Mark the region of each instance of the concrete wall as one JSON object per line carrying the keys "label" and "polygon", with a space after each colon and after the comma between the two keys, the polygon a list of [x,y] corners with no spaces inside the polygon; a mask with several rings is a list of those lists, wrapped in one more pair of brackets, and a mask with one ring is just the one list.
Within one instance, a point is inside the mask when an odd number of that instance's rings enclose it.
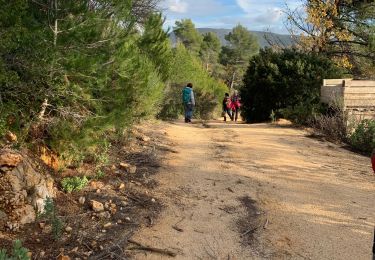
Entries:
{"label": "concrete wall", "polygon": [[337,79],[323,80],[323,85],[321,89],[321,101],[324,103],[333,104],[339,104],[346,111],[351,115],[353,119],[359,120],[366,119],[375,119],[375,81],[367,80],[338,79]]}

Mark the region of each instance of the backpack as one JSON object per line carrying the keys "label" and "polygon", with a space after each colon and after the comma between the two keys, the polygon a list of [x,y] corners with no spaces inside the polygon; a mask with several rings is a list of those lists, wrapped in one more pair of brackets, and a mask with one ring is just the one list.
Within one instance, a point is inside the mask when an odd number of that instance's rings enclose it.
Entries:
{"label": "backpack", "polygon": [[183,90],[182,97],[184,105],[185,104],[187,104],[191,102],[191,88],[187,87],[186,86]]}

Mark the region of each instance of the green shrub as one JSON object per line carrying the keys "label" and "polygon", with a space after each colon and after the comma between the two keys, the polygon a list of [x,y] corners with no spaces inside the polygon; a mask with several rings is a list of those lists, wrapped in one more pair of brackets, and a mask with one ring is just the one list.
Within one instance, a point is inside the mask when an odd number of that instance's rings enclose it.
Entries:
{"label": "green shrub", "polygon": [[314,107],[320,103],[320,89],[323,79],[341,77],[343,72],[338,68],[329,60],[315,54],[304,53],[291,49],[287,49],[280,52],[276,52],[270,49],[260,50],[259,55],[253,57],[248,68],[244,78],[244,84],[241,90],[242,104],[243,102],[242,113],[247,122],[258,122],[268,120],[272,110],[277,111],[281,111],[293,120],[297,120],[300,123],[305,123],[314,111]]}
{"label": "green shrub", "polygon": [[190,81],[193,85],[193,89],[196,100],[196,105],[194,111],[194,117],[205,119],[211,118],[222,98],[228,90],[225,84],[216,80],[207,73],[202,67],[201,61],[196,57],[193,56],[182,44],[178,44],[173,51],[173,61],[171,64],[171,74],[170,83],[165,90],[164,94],[164,98],[158,117],[164,119],[175,119],[183,114],[182,94],[182,90]]}
{"label": "green shrub", "polygon": [[43,213],[38,217],[46,219],[51,225],[52,227],[52,234],[55,240],[57,240],[61,237],[63,225],[63,223],[59,217],[57,215],[54,202],[52,198],[48,197],[45,200],[45,204]]}
{"label": "green shrub", "polygon": [[29,260],[30,258],[28,255],[28,251],[26,248],[22,247],[22,243],[20,240],[16,240],[13,244],[13,250],[11,255],[8,255],[6,250],[5,249],[1,249],[0,252],[0,260]]}
{"label": "green shrub", "polygon": [[74,177],[69,177],[63,178],[62,182],[61,180],[61,185],[64,191],[70,193],[73,191],[78,191],[84,188],[88,183],[89,182],[86,176],[82,177],[76,176]]}
{"label": "green shrub", "polygon": [[350,136],[349,139],[351,145],[355,148],[359,150],[367,153],[371,153],[374,148],[375,150],[375,120],[362,120],[357,126],[354,131]]}
{"label": "green shrub", "polygon": [[326,108],[326,111],[324,111],[324,107],[321,107],[321,113],[316,114],[315,116],[309,123],[316,132],[325,136],[329,140],[333,142],[347,142],[348,128],[347,121],[348,123],[348,117],[346,112],[342,110],[340,106],[332,106]]}
{"label": "green shrub", "polygon": [[306,104],[302,103],[291,106],[281,109],[278,110],[278,112],[282,117],[291,121],[299,125],[306,125],[310,123],[314,118],[322,112],[322,110],[320,104],[309,103],[307,102]]}
{"label": "green shrub", "polygon": [[94,179],[98,180],[104,178],[105,176],[105,172],[103,172],[103,171],[99,169],[99,171],[98,169],[95,175]]}

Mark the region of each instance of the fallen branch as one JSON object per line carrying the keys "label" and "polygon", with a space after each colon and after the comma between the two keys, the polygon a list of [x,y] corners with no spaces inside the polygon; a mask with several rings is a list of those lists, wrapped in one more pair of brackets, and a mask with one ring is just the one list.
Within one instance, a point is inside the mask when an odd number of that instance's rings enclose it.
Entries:
{"label": "fallen branch", "polygon": [[185,231],[183,229],[178,227],[179,226],[173,225],[172,228],[180,232],[181,232]]}
{"label": "fallen branch", "polygon": [[176,257],[177,255],[176,253],[167,249],[163,249],[151,247],[143,245],[138,242],[135,241],[131,239],[129,239],[128,242],[133,244],[137,245],[137,247],[127,248],[130,250],[143,250],[157,253],[170,256],[172,257]]}
{"label": "fallen branch", "polygon": [[241,238],[242,237],[248,234],[253,232],[259,228],[257,227],[253,228],[248,229],[246,232],[245,232],[241,234]]}

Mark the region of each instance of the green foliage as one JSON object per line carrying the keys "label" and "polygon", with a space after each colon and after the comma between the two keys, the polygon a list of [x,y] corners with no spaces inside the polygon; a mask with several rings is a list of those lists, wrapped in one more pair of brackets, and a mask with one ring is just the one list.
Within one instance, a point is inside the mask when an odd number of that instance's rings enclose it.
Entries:
{"label": "green foliage", "polygon": [[88,180],[86,176],[82,177],[76,176],[74,177],[69,177],[63,178],[62,182],[61,180],[61,185],[64,191],[70,193],[74,191],[79,191],[85,187],[88,183]]}
{"label": "green foliage", "polygon": [[186,48],[188,50],[195,55],[199,55],[198,54],[200,50],[203,38],[201,34],[197,31],[194,24],[191,20],[192,19],[183,19],[180,21],[176,21],[175,24],[176,25],[173,30],[176,36],[182,43]]}
{"label": "green foliage", "polygon": [[57,216],[55,207],[53,199],[49,197],[48,196],[45,200],[44,212],[39,217],[44,218],[51,224],[52,228],[52,234],[55,240],[58,240],[61,236],[63,227],[63,223],[59,217]]}
{"label": "green foliage", "polygon": [[196,118],[201,118],[205,119],[210,118],[217,107],[224,94],[227,90],[226,86],[213,78],[202,68],[200,60],[196,57],[192,56],[190,52],[181,44],[178,44],[174,50],[173,55],[173,61],[171,67],[171,74],[170,83],[165,92],[165,96],[162,108],[159,117],[165,119],[177,118],[183,111],[181,96],[183,87],[189,82],[193,83],[193,88],[196,98],[196,106],[194,112]]}
{"label": "green foliage", "polygon": [[207,32],[209,33],[204,34],[200,52],[200,56],[205,66],[206,70],[207,71],[208,71],[212,74],[217,67],[218,66],[218,62],[219,56],[221,49],[221,44],[220,40],[216,34],[212,32]]}
{"label": "green foliage", "polygon": [[6,132],[7,127],[6,126],[6,121],[5,119],[0,117],[0,137],[4,136],[4,135]]}
{"label": "green foliage", "polygon": [[310,123],[315,117],[321,113],[321,104],[317,103],[298,103],[298,104],[284,108],[278,110],[278,113],[283,117],[290,120],[296,124],[301,125],[306,125]]}
{"label": "green foliage", "polygon": [[22,247],[22,242],[19,240],[15,240],[13,244],[13,250],[11,255],[8,255],[6,250],[5,249],[1,249],[0,252],[0,260],[29,260],[30,258],[28,255],[28,251],[26,248]]}
{"label": "green foliage", "polygon": [[172,51],[169,38],[168,32],[164,31],[162,27],[163,27],[164,21],[160,12],[155,14],[151,15],[144,25],[144,32],[140,38],[139,42],[139,46],[143,54],[150,58],[156,68],[160,74],[163,80],[167,80],[170,75],[170,65],[172,57]]}
{"label": "green foliage", "polygon": [[[169,76],[169,64],[172,53],[167,34],[162,28],[164,22],[160,14],[146,15],[149,11],[144,5],[138,6],[136,11],[132,6],[133,0],[88,2],[83,0],[73,1],[56,1],[57,7],[56,11],[49,0],[33,1],[8,1],[0,0],[1,7],[0,26],[1,35],[0,48],[0,117],[10,123],[5,127],[14,129],[17,136],[25,136],[25,141],[42,143],[73,164],[78,164],[106,138],[108,132],[115,130],[119,132],[133,123],[156,114],[162,99],[164,85]],[[135,22],[140,20],[136,13],[143,13],[144,29],[142,34]],[[57,21],[57,35],[52,32]],[[43,113],[43,105],[44,101],[48,102]]]}
{"label": "green foliage", "polygon": [[101,179],[103,179],[105,176],[105,172],[103,172],[103,171],[99,169],[98,171],[97,169],[97,171],[94,178],[98,180]]}
{"label": "green foliage", "polygon": [[260,50],[260,54],[252,58],[244,79],[244,85],[241,90],[243,106],[242,113],[247,122],[253,122],[266,121],[272,110],[286,113],[285,116],[304,124],[308,119],[309,115],[313,115],[320,100],[320,89],[323,79],[332,78],[339,78],[343,75],[343,71],[339,69],[329,60],[320,56],[313,54],[302,53],[295,50],[284,50],[280,52],[275,52],[270,49]]}
{"label": "green foliage", "polygon": [[243,78],[244,73],[249,63],[250,58],[259,52],[259,46],[258,42],[257,37],[249,32],[246,28],[241,25],[237,25],[237,26],[233,28],[231,32],[227,35],[225,37],[229,44],[228,46],[223,46],[222,51],[220,55],[220,60],[222,65],[226,66],[226,70],[225,79],[228,86],[233,87],[238,87]]}
{"label": "green foliage", "polygon": [[350,136],[349,139],[351,145],[355,148],[359,150],[367,153],[371,153],[375,147],[375,120],[362,120],[358,125]]}

